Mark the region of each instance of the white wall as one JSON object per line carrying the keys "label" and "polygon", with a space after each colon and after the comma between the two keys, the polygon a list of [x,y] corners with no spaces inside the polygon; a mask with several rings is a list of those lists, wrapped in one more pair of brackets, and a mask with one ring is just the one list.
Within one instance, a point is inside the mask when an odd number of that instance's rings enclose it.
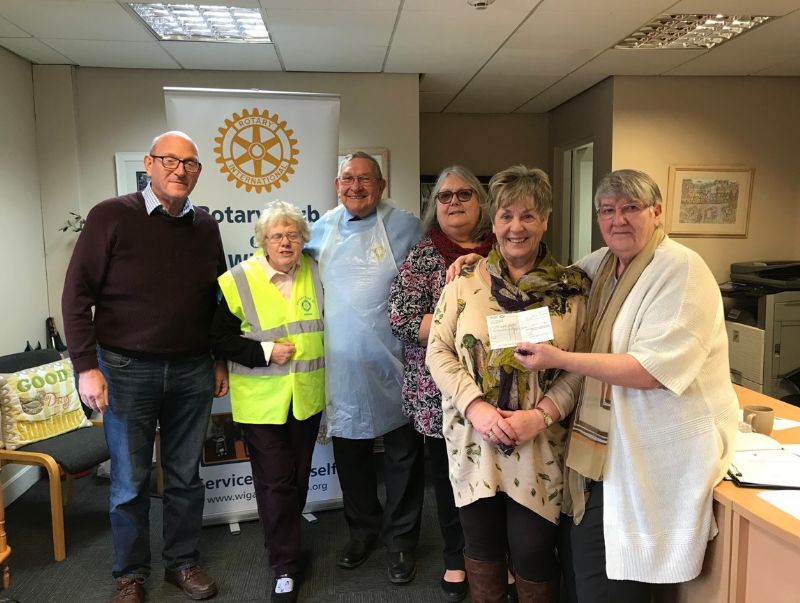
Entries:
{"label": "white wall", "polygon": [[[162,87],[170,86],[226,88],[338,93],[341,97],[340,128],[340,148],[369,147],[386,147],[389,151],[391,195],[398,205],[418,214],[419,208],[419,105],[418,76],[411,74],[349,74],[191,71],[73,68],[62,66],[34,67],[37,91],[37,122],[43,124],[66,123],[57,144],[52,146],[40,139],[40,159],[43,165],[64,161],[78,181],[67,181],[70,195],[54,186],[59,178],[44,178],[42,202],[46,212],[65,217],[70,208],[85,215],[97,202],[117,194],[114,154],[121,151],[147,151],[154,136],[167,128]],[[65,237],[54,244],[47,259],[52,299],[60,299],[65,269],[73,238]],[[60,307],[52,309],[61,325]],[[330,182],[331,197],[335,200],[335,189]],[[60,175],[68,179],[67,169]]]}
{"label": "white wall", "polygon": [[39,170],[37,166],[36,141],[31,64],[0,48],[0,72],[3,80],[0,89],[0,187],[0,256],[4,272],[0,305],[0,355],[23,351],[27,339],[35,346],[38,339],[45,346],[45,319],[49,316],[39,181]]}

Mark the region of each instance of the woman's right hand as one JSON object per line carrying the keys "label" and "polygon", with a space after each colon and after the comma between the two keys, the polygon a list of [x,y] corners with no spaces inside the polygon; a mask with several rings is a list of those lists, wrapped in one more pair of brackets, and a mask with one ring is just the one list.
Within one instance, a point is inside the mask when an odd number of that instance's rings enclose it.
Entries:
{"label": "woman's right hand", "polygon": [[273,347],[270,357],[270,364],[275,363],[279,365],[285,365],[292,357],[295,351],[295,345],[291,343],[286,343],[276,342]]}
{"label": "woman's right hand", "polygon": [[517,438],[516,434],[506,420],[500,413],[496,407],[481,399],[475,399],[466,409],[466,417],[472,424],[475,429],[480,433],[484,440],[492,444],[496,445],[500,443],[508,445],[513,445]]}
{"label": "woman's right hand", "polygon": [[446,275],[446,283],[452,282],[460,273],[462,269],[465,265],[470,266],[482,259],[481,255],[475,253],[471,253],[466,255],[458,257],[447,270]]}

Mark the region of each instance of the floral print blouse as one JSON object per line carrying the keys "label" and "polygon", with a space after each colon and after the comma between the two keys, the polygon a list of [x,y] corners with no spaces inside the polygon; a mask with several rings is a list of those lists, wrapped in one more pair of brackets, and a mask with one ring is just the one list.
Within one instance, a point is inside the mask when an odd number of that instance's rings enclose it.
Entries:
{"label": "floral print blouse", "polygon": [[401,266],[390,289],[389,300],[389,321],[392,332],[404,345],[405,364],[402,391],[404,414],[410,418],[416,431],[426,436],[442,438],[442,417],[441,394],[425,364],[426,348],[419,344],[418,337],[420,325],[425,314],[432,314],[445,283],[445,261],[429,237],[425,237],[413,248]]}
{"label": "floral print blouse", "polygon": [[[450,474],[456,506],[460,507],[502,491],[518,503],[554,523],[558,522],[563,490],[563,465],[567,432],[566,421],[556,422],[530,441],[520,444],[508,456],[484,440],[465,416],[466,407],[478,397],[494,404],[483,392],[481,384],[492,361],[503,350],[491,350],[486,317],[503,312],[492,295],[484,260],[472,271],[464,270],[460,276],[447,285],[435,309],[428,343],[427,360],[432,375],[443,394],[443,431],[447,446]],[[548,301],[554,335],[553,344],[567,351],[584,351],[587,296],[582,294]],[[563,419],[574,409],[582,378],[578,374],[562,373],[543,391],[536,372],[527,376],[527,395],[518,401],[521,410],[533,409],[542,397],[548,396],[558,408]]]}

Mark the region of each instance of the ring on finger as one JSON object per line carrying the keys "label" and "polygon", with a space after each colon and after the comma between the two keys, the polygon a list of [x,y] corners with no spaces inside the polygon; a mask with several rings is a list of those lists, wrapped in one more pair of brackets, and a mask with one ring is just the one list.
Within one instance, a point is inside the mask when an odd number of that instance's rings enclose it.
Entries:
{"label": "ring on finger", "polygon": [[487,437],[490,438],[490,439],[494,437],[495,435],[492,430],[489,430],[487,433]]}

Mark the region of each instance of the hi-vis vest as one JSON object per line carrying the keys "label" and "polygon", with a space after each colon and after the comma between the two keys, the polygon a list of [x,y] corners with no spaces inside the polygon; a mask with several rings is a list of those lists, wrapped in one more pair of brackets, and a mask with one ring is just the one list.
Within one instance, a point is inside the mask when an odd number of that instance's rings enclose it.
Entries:
{"label": "hi-vis vest", "polygon": [[252,258],[240,263],[221,276],[218,281],[229,308],[241,321],[241,330],[244,337],[257,341],[292,342],[295,346],[295,353],[290,361],[283,365],[272,363],[266,367],[249,368],[229,361],[229,383],[233,418],[236,422],[258,424],[285,424],[291,404],[295,419],[303,420],[323,410],[325,406],[325,383],[323,337],[323,324],[321,312],[322,290],[316,263],[301,253],[300,263],[295,273],[292,293],[288,302],[267,278],[263,268]]}

